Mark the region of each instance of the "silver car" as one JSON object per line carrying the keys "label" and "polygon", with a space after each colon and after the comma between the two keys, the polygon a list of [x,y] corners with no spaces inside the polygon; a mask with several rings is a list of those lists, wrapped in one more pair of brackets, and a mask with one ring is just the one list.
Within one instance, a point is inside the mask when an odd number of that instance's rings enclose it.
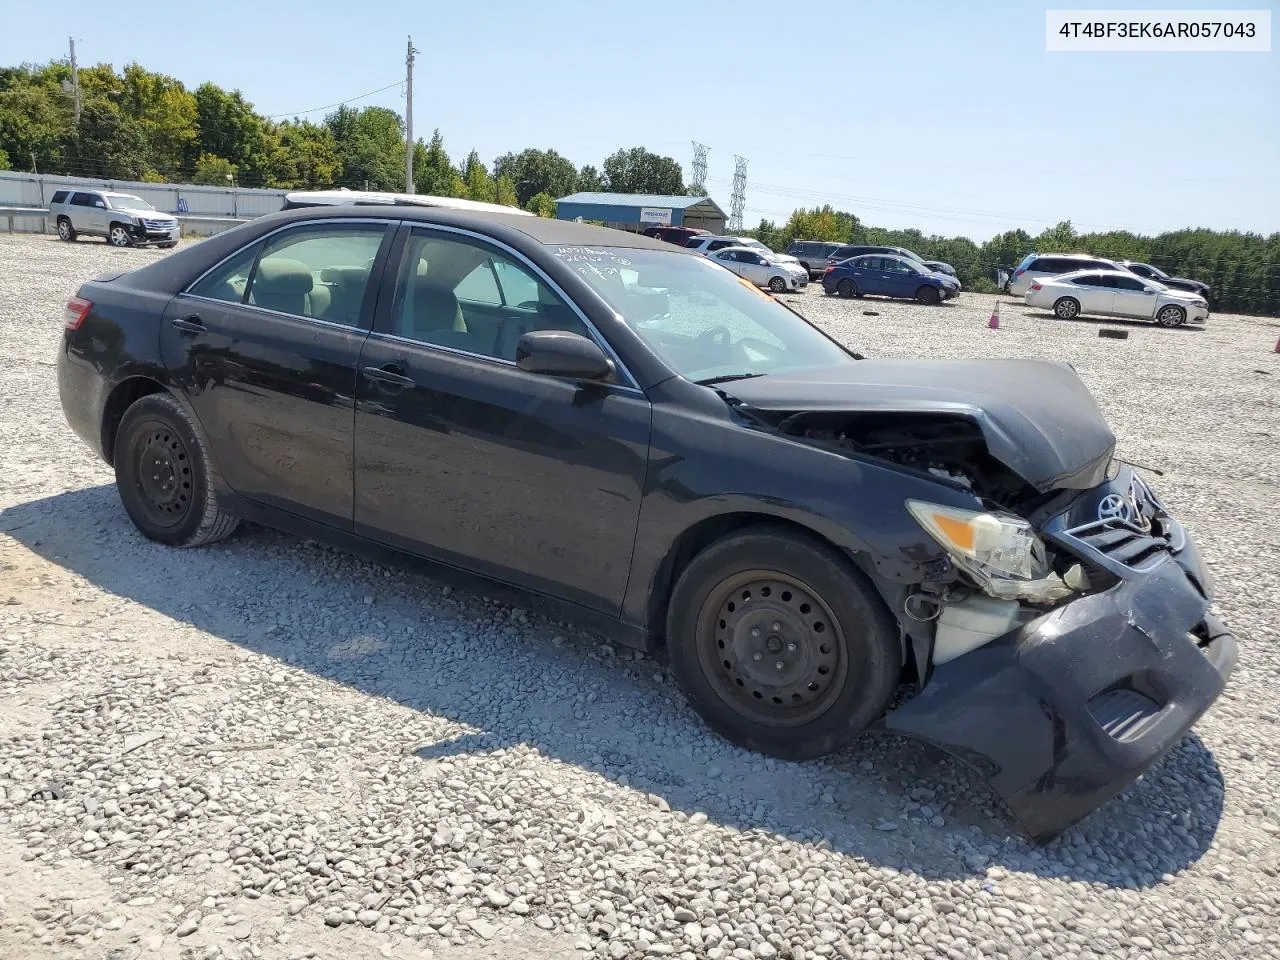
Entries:
{"label": "silver car", "polygon": [[110,245],[118,247],[153,245],[166,248],[175,246],[180,236],[179,222],[172,215],[158,211],[149,203],[134,195],[102,190],[79,190],[61,189],[55,192],[49,204],[50,213],[56,218],[58,237],[67,242],[75,241],[80,235],[103,236]]}
{"label": "silver car", "polygon": [[1208,316],[1208,303],[1197,294],[1170,289],[1154,281],[1142,279],[1124,270],[1082,270],[1060,276],[1032,281],[1025,295],[1027,305],[1052,310],[1059,319],[1069,320],[1085,315],[1120,317],[1153,321],[1163,327],[1172,328],[1186,323],[1203,324]]}
{"label": "silver car", "polygon": [[763,253],[754,247],[738,246],[719,249],[709,255],[710,259],[760,287],[765,287],[776,293],[802,290],[809,282],[808,272],[797,262],[788,262],[795,258],[781,259],[777,254]]}
{"label": "silver car", "polygon": [[1111,260],[1086,254],[1051,254],[1041,255],[1032,253],[1027,255],[1015,269],[1008,282],[1007,292],[1012,296],[1018,297],[1023,296],[1034,281],[1040,281],[1084,269],[1093,270],[1124,271],[1119,265]]}

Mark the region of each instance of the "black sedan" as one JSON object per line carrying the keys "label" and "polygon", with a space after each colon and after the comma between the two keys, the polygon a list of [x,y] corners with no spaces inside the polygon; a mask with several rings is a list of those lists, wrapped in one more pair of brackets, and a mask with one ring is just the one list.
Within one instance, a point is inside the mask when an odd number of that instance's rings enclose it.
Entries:
{"label": "black sedan", "polygon": [[1130,272],[1147,280],[1154,281],[1172,289],[1194,293],[1204,298],[1206,302],[1211,303],[1211,289],[1208,284],[1188,278],[1172,277],[1150,264],[1125,260],[1119,264]]}
{"label": "black sedan", "polygon": [[[242,518],[357,547],[375,545],[491,579],[612,623],[625,640],[666,658],[692,704],[711,727],[737,744],[797,761],[838,751],[876,720],[974,761],[1034,837],[1051,837],[1113,795],[1167,752],[1219,695],[1235,662],[1236,640],[1209,612],[1211,584],[1192,542],[1142,479],[1113,455],[1114,436],[1069,365],[1028,361],[869,360],[849,351],[781,303],[708,260],[655,240],[578,223],[433,208],[287,210],[235,228],[135,272],[86,282],[69,303],[57,374],[69,425],[114,468],[124,509],[145,537],[183,548],[227,537]],[[909,696],[885,714],[900,684]]]}

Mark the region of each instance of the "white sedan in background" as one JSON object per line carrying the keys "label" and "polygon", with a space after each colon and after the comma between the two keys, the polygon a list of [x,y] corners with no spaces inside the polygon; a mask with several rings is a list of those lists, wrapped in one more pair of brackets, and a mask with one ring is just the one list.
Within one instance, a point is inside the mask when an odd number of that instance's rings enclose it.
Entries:
{"label": "white sedan in background", "polygon": [[1024,298],[1028,305],[1052,310],[1059,319],[1069,320],[1084,315],[1119,317],[1153,321],[1162,327],[1173,328],[1187,323],[1204,324],[1209,312],[1207,301],[1197,294],[1172,289],[1154,281],[1143,279],[1125,271],[1081,270],[1059,276],[1032,280]]}
{"label": "white sedan in background", "polygon": [[776,293],[802,290],[809,282],[808,272],[797,262],[791,262],[749,246],[724,247],[708,255],[710,259],[761,287],[766,287]]}

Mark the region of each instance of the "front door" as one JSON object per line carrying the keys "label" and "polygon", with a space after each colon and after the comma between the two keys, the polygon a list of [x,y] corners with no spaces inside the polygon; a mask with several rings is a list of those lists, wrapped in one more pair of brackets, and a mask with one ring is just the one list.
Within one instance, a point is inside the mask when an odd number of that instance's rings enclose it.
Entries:
{"label": "front door", "polygon": [[1150,319],[1154,316],[1158,297],[1154,287],[1149,283],[1137,277],[1119,276],[1112,276],[1108,278],[1114,286],[1114,298],[1111,312],[1119,316]]}
{"label": "front door", "polygon": [[348,530],[352,519],[352,441],[357,361],[370,324],[376,286],[369,281],[380,268],[379,251],[388,228],[385,222],[344,221],[302,225],[282,231],[237,253],[169,303],[161,328],[162,354],[205,430],[214,462],[230,489],[247,498]]}
{"label": "front door", "polygon": [[514,362],[520,334],[535,329],[561,329],[594,336],[577,312],[519,255],[473,234],[414,227],[399,239],[394,293],[382,295],[376,325],[362,352],[355,431],[355,525],[358,533],[443,562],[610,613],[619,611],[628,575],[646,468],[651,407],[640,390],[620,384],[584,384],[520,371]]}

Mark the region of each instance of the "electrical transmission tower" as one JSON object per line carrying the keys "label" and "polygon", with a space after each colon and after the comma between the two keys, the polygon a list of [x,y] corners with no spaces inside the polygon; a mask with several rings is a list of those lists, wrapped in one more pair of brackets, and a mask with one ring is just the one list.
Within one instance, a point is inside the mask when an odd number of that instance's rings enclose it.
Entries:
{"label": "electrical transmission tower", "polygon": [[695,140],[692,144],[693,148],[693,157],[691,173],[690,193],[694,195],[702,195],[706,193],[707,157],[708,148]]}
{"label": "electrical transmission tower", "polygon": [[735,155],[735,168],[731,200],[731,209],[728,229],[732,232],[739,232],[743,230],[743,217],[745,209],[745,199],[747,160],[742,157]]}

